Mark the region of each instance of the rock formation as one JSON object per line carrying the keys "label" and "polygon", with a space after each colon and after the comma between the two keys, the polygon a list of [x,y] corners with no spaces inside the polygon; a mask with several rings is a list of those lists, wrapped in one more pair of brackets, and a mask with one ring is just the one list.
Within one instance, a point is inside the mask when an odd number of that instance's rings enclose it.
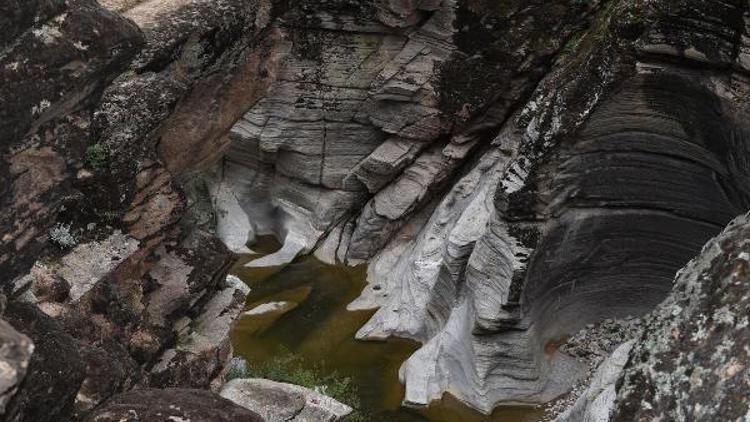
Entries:
{"label": "rock formation", "polygon": [[612,421],[645,421],[657,419],[692,420],[743,420],[749,417],[750,387],[750,357],[748,353],[749,327],[748,262],[750,258],[747,241],[750,228],[750,216],[746,214],[735,219],[724,232],[706,245],[700,255],[679,272],[672,293],[650,316],[646,332],[634,348],[618,384],[618,392]]}
{"label": "rock formation", "polygon": [[[144,399],[189,403],[177,417],[256,417],[233,407],[218,413],[223,401],[204,389],[220,390],[231,347],[227,336],[248,292],[242,281],[225,275],[237,253],[246,252],[257,235],[273,234],[283,241],[282,250],[247,265],[276,267],[309,252],[328,263],[369,264],[368,285],[350,309],[378,309],[358,334],[361,339],[410,338],[423,345],[400,369],[408,405],[423,406],[447,393],[485,413],[502,404],[538,404],[563,394],[584,374],[580,363],[556,350],[565,338],[590,323],[651,312],[672,291],[674,274],[736,216],[749,210],[750,6],[746,0],[513,0],[167,0],[12,0],[0,6],[0,174],[8,181],[0,187],[0,268],[5,302],[0,334],[3,339],[0,408],[5,420],[119,420],[125,408]],[[568,415],[596,415],[589,406],[608,404],[614,419],[744,417],[747,331],[742,322],[743,220],[737,220],[680,274],[670,297],[652,314],[642,338],[636,341],[617,387],[610,366]],[[723,394],[709,404],[709,391]]]}
{"label": "rock formation", "polygon": [[352,408],[320,393],[295,385],[262,379],[234,379],[227,382],[220,392],[221,396],[241,406],[257,411],[266,421],[310,422],[333,422],[343,420],[352,412]]}
{"label": "rock formation", "polygon": [[[286,242],[280,253],[249,265],[275,265],[314,248],[321,259],[353,264],[369,260],[371,285],[351,309],[380,308],[358,335],[363,338],[409,337],[425,344],[402,368],[407,403],[423,406],[448,391],[485,412],[501,403],[544,402],[567,390],[580,373],[575,364],[547,347],[592,321],[647,312],[669,292],[673,273],[728,221],[748,207],[744,141],[747,137],[747,45],[744,2],[714,3],[700,11],[690,2],[654,3],[622,1],[580,9],[559,4],[538,4],[494,9],[484,4],[444,2],[426,15],[423,3],[395,14],[411,18],[393,24],[391,7],[376,2],[375,22],[387,33],[411,27],[407,42],[400,47],[390,38],[376,39],[365,49],[363,40],[374,38],[365,9],[337,9],[348,18],[332,21],[325,10],[305,15],[305,36],[300,42],[298,16],[293,14],[280,24],[290,52],[269,92],[233,127],[215,198],[230,232],[275,233]],[[502,93],[480,99],[454,72],[458,62],[476,62],[468,81]],[[429,42],[429,67],[408,52]],[[556,35],[534,40],[555,12]],[[520,21],[529,22],[528,31],[501,31]],[[477,11],[488,13],[477,29]],[[354,58],[355,65],[345,69],[340,62]],[[338,50],[352,44],[347,57]],[[430,103],[436,112],[424,113]]]}
{"label": "rock formation", "polygon": [[138,390],[122,394],[89,414],[85,420],[87,422],[154,421],[158,420],[173,421],[251,422],[258,422],[265,421],[259,415],[213,393],[208,391],[170,388],[161,390]]}
{"label": "rock formation", "polygon": [[[235,316],[243,309],[247,287],[239,280],[225,277],[234,257],[213,234],[211,199],[203,178],[186,174],[179,182],[158,157],[155,129],[183,115],[176,110],[204,90],[227,88],[208,80],[209,76],[231,83],[231,76],[255,78],[260,72],[243,69],[259,62],[251,53],[253,34],[249,23],[262,25],[264,12],[238,1],[219,9],[211,2],[215,15],[195,14],[201,4],[164,3],[136,6],[131,2],[101,5],[92,0],[7,2],[2,7],[0,68],[2,161],[0,168],[8,181],[2,188],[3,214],[0,262],[8,304],[4,317],[22,337],[8,340],[4,361],[9,372],[4,385],[4,420],[58,421],[81,417],[111,397],[136,387],[219,388],[224,365],[231,355],[228,333]],[[19,362],[28,362],[28,368],[18,369]]]}
{"label": "rock formation", "polygon": [[678,273],[672,292],[646,319],[645,333],[636,341],[624,344],[601,366],[594,381],[574,406],[560,417],[558,421],[605,421],[698,420],[743,420],[747,418],[750,395],[747,344],[750,334],[748,326],[748,294],[747,271],[749,254],[747,241],[750,228],[750,215],[746,214],[735,218],[722,233],[707,243],[702,252]]}

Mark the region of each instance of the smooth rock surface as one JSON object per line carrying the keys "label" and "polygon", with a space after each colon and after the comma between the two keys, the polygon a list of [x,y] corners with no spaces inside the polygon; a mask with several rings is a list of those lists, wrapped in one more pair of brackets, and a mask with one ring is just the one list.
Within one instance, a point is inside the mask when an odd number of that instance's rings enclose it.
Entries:
{"label": "smooth rock surface", "polygon": [[221,391],[221,396],[239,405],[256,412],[269,421],[320,422],[332,422],[342,420],[353,411],[350,407],[324,395],[303,387],[262,379],[234,379],[225,384]]}
{"label": "smooth rock surface", "polygon": [[[648,313],[672,291],[673,275],[734,217],[750,208],[750,126],[750,7],[746,0],[483,1],[299,0],[103,0],[104,7],[91,0],[11,0],[0,7],[0,177],[0,268],[11,308],[26,307],[16,331],[27,333],[38,346],[25,378],[53,388],[45,395],[24,383],[5,408],[10,418],[81,418],[113,397],[139,386],[176,386],[218,389],[230,351],[228,333],[244,302],[245,289],[224,275],[252,238],[273,233],[285,246],[249,266],[281,266],[308,252],[329,263],[369,264],[369,284],[350,309],[378,309],[357,335],[364,339],[407,337],[423,344],[400,368],[408,405],[424,407],[447,392],[486,414],[502,403],[538,404],[563,394],[583,375],[581,365],[556,350],[567,337],[590,323]],[[651,373],[632,359],[613,415],[620,420],[742,418],[744,324],[732,311],[745,303],[719,280],[742,280],[742,244],[732,237],[744,223],[729,229],[709,269],[699,277],[710,286],[699,299],[673,295],[673,304],[659,310],[633,355],[655,368]],[[56,340],[67,353],[50,361],[63,377],[37,364]],[[704,320],[682,301],[708,299]],[[677,283],[694,289],[694,275],[688,269]],[[592,399],[600,410],[612,394]],[[37,340],[40,324],[54,335]],[[726,342],[730,324],[736,339]]]}
{"label": "smooth rock surface", "polygon": [[266,314],[279,312],[283,313],[292,309],[298,305],[294,302],[284,301],[279,301],[277,302],[271,302],[262,304],[242,313],[243,316],[262,316]]}

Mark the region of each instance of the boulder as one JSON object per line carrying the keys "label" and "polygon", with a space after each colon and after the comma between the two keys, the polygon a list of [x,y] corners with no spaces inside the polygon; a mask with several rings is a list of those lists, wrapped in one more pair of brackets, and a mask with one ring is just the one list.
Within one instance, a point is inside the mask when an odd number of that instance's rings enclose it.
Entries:
{"label": "boulder", "polygon": [[94,0],[59,1],[55,0],[5,2],[1,7],[0,31],[3,35],[0,45],[3,50],[0,65],[0,174],[6,182],[0,190],[0,205],[4,211],[0,223],[0,267],[8,282],[25,273],[38,256],[66,202],[75,197],[75,190],[71,189],[88,144],[92,111],[102,89],[123,70],[129,61],[138,51],[143,41],[141,33],[132,22],[99,6]]}
{"label": "boulder", "polygon": [[33,349],[23,382],[6,407],[5,420],[14,421],[23,421],[30,420],[43,422],[70,420],[73,414],[76,396],[86,375],[86,365],[79,352],[74,338],[64,330],[60,324],[39,310],[35,305],[10,301],[3,317],[33,342]]}
{"label": "boulder", "polygon": [[228,382],[221,390],[221,396],[239,405],[256,412],[269,421],[312,422],[330,422],[342,420],[353,411],[350,407],[315,391],[300,386],[263,379],[235,379]]}
{"label": "boulder", "polygon": [[34,351],[34,345],[30,339],[25,335],[20,333],[11,326],[8,322],[0,319],[0,415],[5,415],[8,405],[17,393],[25,378],[31,361],[31,357]]}
{"label": "boulder", "polygon": [[182,421],[220,422],[262,422],[267,421],[256,413],[237,405],[215,393],[203,390],[179,389],[142,389],[120,394],[114,397],[82,419],[86,422],[112,422],[169,421],[173,422]]}

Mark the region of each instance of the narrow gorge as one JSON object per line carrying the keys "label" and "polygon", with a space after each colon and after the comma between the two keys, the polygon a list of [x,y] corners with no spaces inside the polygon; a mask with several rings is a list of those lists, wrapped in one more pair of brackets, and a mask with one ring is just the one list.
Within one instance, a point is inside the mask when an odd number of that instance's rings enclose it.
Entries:
{"label": "narrow gorge", "polygon": [[0,421],[339,421],[750,421],[750,4],[749,0],[9,0],[0,5],[0,162],[2,214],[0,220]]}

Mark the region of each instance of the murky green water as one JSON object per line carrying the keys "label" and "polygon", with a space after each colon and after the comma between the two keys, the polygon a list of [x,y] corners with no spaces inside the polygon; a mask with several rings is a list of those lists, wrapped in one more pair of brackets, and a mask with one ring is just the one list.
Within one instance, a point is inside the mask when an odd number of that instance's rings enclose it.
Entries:
{"label": "murky green water", "polygon": [[[404,339],[385,342],[356,341],[353,336],[373,312],[350,312],[345,309],[347,304],[356,298],[365,284],[365,268],[350,268],[326,265],[311,257],[304,257],[281,269],[251,269],[241,266],[256,255],[242,258],[232,271],[252,287],[247,302],[247,310],[273,302],[279,311],[265,314],[261,317],[245,316],[238,322],[232,337],[235,353],[247,359],[251,366],[264,364],[274,357],[282,347],[303,358],[306,363],[322,365],[322,370],[350,377],[359,392],[363,413],[371,415],[373,421],[405,421],[476,422],[484,421],[531,422],[539,419],[540,411],[524,408],[501,408],[491,416],[483,416],[448,398],[428,409],[418,411],[399,407],[404,391],[398,379],[398,370],[402,362],[417,349],[417,345]],[[268,254],[274,247],[267,238],[260,249]]]}

